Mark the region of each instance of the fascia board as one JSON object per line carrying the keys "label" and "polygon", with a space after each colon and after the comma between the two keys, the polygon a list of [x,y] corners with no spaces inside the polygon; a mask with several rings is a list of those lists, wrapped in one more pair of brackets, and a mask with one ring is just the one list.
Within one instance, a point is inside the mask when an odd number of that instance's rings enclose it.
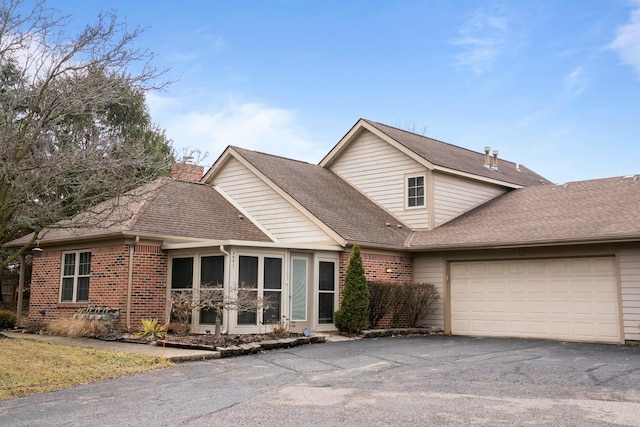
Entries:
{"label": "fascia board", "polygon": [[343,251],[345,247],[336,245],[323,245],[311,244],[311,245],[282,242],[239,241],[237,240],[209,240],[207,241],[184,243],[165,243],[160,247],[164,250],[193,249],[217,246],[253,247],[304,250],[331,251]]}
{"label": "fascia board", "polygon": [[524,188],[524,186],[515,184],[500,180],[493,179],[470,173],[460,171],[440,166],[434,165],[433,170],[453,175],[460,176],[468,178],[475,180],[502,186],[514,189]]}
{"label": "fascia board", "polygon": [[328,167],[332,163],[339,158],[342,153],[348,146],[354,138],[360,134],[363,130],[362,124],[366,123],[363,119],[359,119],[352,127],[329,152],[325,156],[319,163],[318,165],[322,167]]}
{"label": "fascia board", "polygon": [[210,168],[200,181],[201,182],[206,184],[216,175],[218,171],[222,169],[229,159],[233,150],[232,146],[227,146],[227,147]]}
{"label": "fascia board", "polygon": [[409,246],[407,249],[411,252],[425,252],[480,249],[505,249],[535,247],[560,246],[573,245],[594,244],[621,243],[636,242],[640,241],[640,236],[635,235],[629,236],[606,236],[590,238],[581,238],[583,239],[573,238],[542,241],[501,242],[488,242],[468,244],[437,245],[421,246]]}
{"label": "fascia board", "polygon": [[357,136],[365,130],[369,131],[403,153],[428,169],[433,169],[434,165],[430,162],[404,146],[389,136],[368,123],[367,121],[360,119],[344,137],[340,141],[325,157],[319,164],[322,167],[328,167],[339,158],[342,153],[344,152]]}
{"label": "fascia board", "polygon": [[427,168],[433,170],[435,165],[423,157],[408,148],[378,129],[371,125],[365,121],[363,121],[362,126],[366,129],[385,141],[401,152],[420,164]]}
{"label": "fascia board", "polygon": [[278,240],[273,234],[261,224],[240,205],[223,190],[217,186],[213,184],[212,188],[216,191],[231,204],[247,219],[252,222],[255,226],[272,240],[272,241],[277,242]]}

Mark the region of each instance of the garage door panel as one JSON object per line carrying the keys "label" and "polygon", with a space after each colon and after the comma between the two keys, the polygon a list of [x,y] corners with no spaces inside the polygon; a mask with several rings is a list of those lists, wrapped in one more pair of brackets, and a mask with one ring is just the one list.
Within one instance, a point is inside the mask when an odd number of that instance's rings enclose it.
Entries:
{"label": "garage door panel", "polygon": [[513,260],[482,262],[451,262],[451,328],[453,334],[485,336],[510,336],[587,341],[620,342],[620,322],[614,257],[596,257],[591,258],[540,260]]}

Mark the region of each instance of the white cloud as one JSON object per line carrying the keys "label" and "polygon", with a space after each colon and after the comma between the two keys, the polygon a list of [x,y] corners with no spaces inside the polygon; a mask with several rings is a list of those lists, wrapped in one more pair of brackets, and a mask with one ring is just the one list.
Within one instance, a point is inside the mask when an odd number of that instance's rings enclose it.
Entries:
{"label": "white cloud", "polygon": [[460,36],[452,41],[451,44],[461,47],[462,51],[455,56],[457,66],[463,68],[472,70],[475,74],[481,74],[493,67],[495,61],[504,51],[508,42],[508,22],[506,18],[500,14],[489,14],[481,7],[465,22],[458,32]]}
{"label": "white cloud", "polygon": [[636,2],[638,6],[631,14],[630,21],[617,29],[615,38],[609,47],[617,52],[623,63],[627,64],[633,67],[640,77],[640,2]]}
{"label": "white cloud", "polygon": [[[325,153],[326,148],[310,139],[303,126],[297,123],[297,117],[295,111],[272,107],[256,102],[239,102],[231,97],[217,104],[201,105],[197,103],[149,94],[147,100],[154,121],[167,132],[167,136],[174,141],[174,149],[178,155],[193,149],[208,153],[208,157],[203,163],[208,166],[217,158],[228,145],[232,145],[314,163],[318,162]],[[183,109],[184,105],[197,105],[197,108]]]}
{"label": "white cloud", "polygon": [[566,75],[564,79],[565,89],[569,94],[576,96],[583,92],[586,87],[587,83],[587,78],[584,71],[583,67],[579,66]]}

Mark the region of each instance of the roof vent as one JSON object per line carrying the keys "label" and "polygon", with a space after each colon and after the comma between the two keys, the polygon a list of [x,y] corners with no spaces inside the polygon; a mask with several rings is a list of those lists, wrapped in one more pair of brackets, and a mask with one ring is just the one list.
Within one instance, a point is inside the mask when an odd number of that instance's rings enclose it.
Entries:
{"label": "roof vent", "polygon": [[397,228],[400,229],[404,228],[403,227],[401,224],[397,224]]}
{"label": "roof vent", "polygon": [[499,151],[497,150],[493,150],[493,155],[491,169],[497,171],[498,169],[498,157]]}
{"label": "roof vent", "polygon": [[567,188],[569,184],[567,183],[556,183],[554,187],[554,189],[557,188]]}
{"label": "roof vent", "polygon": [[516,171],[521,172],[520,167],[521,166],[517,163],[516,162],[515,167]]}
{"label": "roof vent", "polygon": [[387,225],[385,226],[389,228],[391,225],[392,224],[388,222],[384,223]]}
{"label": "roof vent", "polygon": [[638,175],[626,175],[628,176],[623,176],[621,181],[637,181],[638,179]]}
{"label": "roof vent", "polygon": [[486,168],[491,168],[490,161],[490,146],[485,146],[484,151],[485,149],[484,166]]}

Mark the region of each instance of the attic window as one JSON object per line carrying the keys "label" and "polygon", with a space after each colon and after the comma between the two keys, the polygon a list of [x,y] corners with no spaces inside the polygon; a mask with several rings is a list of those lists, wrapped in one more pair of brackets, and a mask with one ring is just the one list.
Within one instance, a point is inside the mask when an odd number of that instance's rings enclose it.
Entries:
{"label": "attic window", "polygon": [[425,178],[424,174],[419,176],[411,176],[407,178],[407,208],[425,207]]}

